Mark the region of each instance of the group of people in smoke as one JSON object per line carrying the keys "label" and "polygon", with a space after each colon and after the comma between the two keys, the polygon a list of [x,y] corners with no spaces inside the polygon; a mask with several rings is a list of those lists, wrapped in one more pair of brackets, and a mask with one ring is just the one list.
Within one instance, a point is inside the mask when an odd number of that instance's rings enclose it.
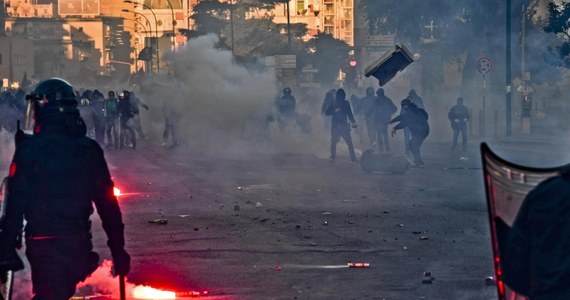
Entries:
{"label": "group of people in smoke", "polygon": [[[75,91],[79,112],[87,127],[87,136],[97,141],[100,145],[113,149],[131,148],[136,149],[137,140],[146,138],[142,131],[140,112],[141,107],[147,110],[150,108],[136,96],[134,91],[125,90],[118,92],[111,90],[105,95],[97,89],[80,89]],[[25,97],[26,93],[25,89],[13,89],[4,91],[0,95],[0,129],[15,134],[17,121],[24,119],[26,103]],[[170,138],[173,145],[178,145],[178,140],[175,132],[175,112],[169,105],[164,104],[163,111],[165,119],[164,146]]]}
{"label": "group of people in smoke", "polygon": [[[368,147],[377,148],[380,153],[390,152],[390,138],[388,134],[389,124],[398,122],[391,132],[393,137],[398,129],[404,129],[404,142],[406,153],[413,155],[414,166],[423,166],[424,163],[421,156],[420,147],[429,133],[428,116],[423,107],[423,102],[413,89],[405,99],[401,101],[400,114],[393,118],[398,109],[391,99],[385,95],[384,89],[380,88],[375,91],[369,86],[366,90],[366,96],[362,98],[353,95],[350,102],[346,100],[346,92],[342,89],[328,91],[323,102],[321,111],[324,115],[332,117],[331,128],[331,154],[330,159],[333,163],[336,158],[336,146],[342,136],[348,147],[351,161],[358,161],[355,155],[353,142],[350,133],[350,128],[358,128],[358,121],[365,124],[366,136],[368,140]],[[363,135],[362,128],[359,133]]]}
{"label": "group of people in smoke", "polygon": [[[351,161],[358,162],[354,148],[351,131],[355,129],[361,140],[368,139],[362,146],[372,148],[382,153],[391,151],[390,144],[389,125],[397,123],[391,132],[392,137],[396,135],[396,131],[402,129],[404,133],[405,154],[413,156],[413,166],[420,167],[424,165],[420,150],[423,142],[429,134],[428,116],[422,99],[413,88],[400,103],[400,113],[394,117],[398,109],[391,99],[385,95],[384,89],[380,88],[375,91],[373,87],[367,87],[365,96],[360,98],[353,94],[348,101],[345,89],[332,89],[327,92],[321,106],[321,114],[327,118],[326,125],[331,131],[330,161],[334,162],[336,158],[336,147],[341,138],[346,142]],[[287,87],[283,89],[283,95],[277,98],[274,104],[277,114],[277,120],[280,131],[283,133],[288,126],[293,123],[301,125],[299,121],[301,115],[296,112],[296,100],[292,93],[291,88]],[[459,97],[456,104],[447,112],[453,133],[452,151],[456,148],[459,135],[462,136],[462,150],[467,151],[467,134],[466,130],[470,115],[468,108],[463,103],[463,98]],[[359,123],[366,126],[359,127]]]}
{"label": "group of people in smoke", "polygon": [[80,91],[80,104],[78,108],[81,116],[85,123],[87,128],[87,136],[94,139],[101,145],[106,145],[107,148],[113,148],[118,149],[126,147],[136,148],[137,137],[145,139],[142,130],[140,115],[140,106],[148,110],[148,106],[142,102],[132,91],[124,90],[117,95],[115,91],[108,91],[106,98],[98,89],[92,90],[88,90]]}

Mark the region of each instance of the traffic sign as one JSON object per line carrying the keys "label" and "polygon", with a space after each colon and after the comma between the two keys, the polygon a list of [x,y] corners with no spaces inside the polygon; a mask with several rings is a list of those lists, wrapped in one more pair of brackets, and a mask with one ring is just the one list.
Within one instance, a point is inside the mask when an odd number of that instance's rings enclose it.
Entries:
{"label": "traffic sign", "polygon": [[490,72],[492,70],[493,64],[490,58],[482,57],[478,59],[477,64],[477,68],[478,72],[482,74],[486,74]]}

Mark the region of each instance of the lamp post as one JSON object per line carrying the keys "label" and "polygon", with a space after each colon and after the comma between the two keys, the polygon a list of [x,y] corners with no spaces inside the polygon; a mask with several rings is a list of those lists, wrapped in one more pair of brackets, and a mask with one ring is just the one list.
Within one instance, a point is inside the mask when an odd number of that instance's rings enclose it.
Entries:
{"label": "lamp post", "polygon": [[291,29],[290,16],[290,12],[289,1],[286,1],[286,7],[287,23],[287,27],[288,43],[288,47],[290,51],[291,49]]}
{"label": "lamp post", "polygon": [[[141,44],[141,42],[140,42],[135,44],[135,66],[137,66],[137,71],[138,69],[138,53],[140,53],[144,47],[144,39],[142,35],[139,30],[135,27],[127,26],[123,25],[123,28],[132,29],[138,36],[140,40],[141,41],[143,41],[143,46],[141,47],[139,47]],[[142,26],[141,23],[135,20],[132,21],[134,21],[138,23],[138,24]],[[143,29],[146,31],[145,27],[143,25]],[[147,34],[148,36],[148,31]]]}
{"label": "lamp post", "polygon": [[[133,13],[133,14],[142,16],[147,22],[147,24],[149,24],[151,36],[152,37],[152,27],[149,19],[143,14],[139,13],[135,11],[131,11],[126,9],[123,9],[122,12],[124,12]],[[155,37],[158,41],[158,33],[156,21],[155,23]],[[157,58],[157,72],[159,72],[158,55],[158,50],[156,50]],[[146,26],[144,26],[143,27],[146,31]],[[152,39],[151,40],[151,49],[152,47]],[[138,21],[135,20],[135,22],[138,22]],[[139,22],[141,25],[143,24]],[[151,69],[152,71],[152,67],[151,65]]]}
{"label": "lamp post", "polygon": [[512,136],[512,119],[512,93],[511,62],[511,0],[506,0],[506,57],[506,95],[506,136]]}
{"label": "lamp post", "polygon": [[234,10],[234,4],[233,0],[232,1],[230,5],[230,25],[231,43],[232,55],[234,55],[234,24],[233,20]]}
{"label": "lamp post", "polygon": [[171,4],[170,0],[166,0],[169,6],[171,11],[172,23],[172,51],[176,50],[175,49],[175,28],[176,22],[174,16],[174,12],[173,7]]}
{"label": "lamp post", "polygon": [[[150,31],[149,31],[143,23],[136,19],[123,18],[123,19],[131,21],[141,26],[146,34],[146,38],[149,38],[149,34],[152,39],[152,27]],[[144,41],[144,40],[141,34],[137,29],[136,27],[131,27],[123,25],[123,27],[134,29],[134,31],[138,34],[142,41]],[[145,48],[143,47],[146,47],[146,44],[143,42],[143,44],[141,50]],[[152,63],[150,69],[152,72]],[[148,68],[145,64],[145,68],[148,69]],[[151,24],[149,23],[148,23],[149,25]]]}
{"label": "lamp post", "polygon": [[[157,72],[160,73],[160,56],[159,52],[158,33],[158,20],[155,13],[154,12],[150,7],[143,3],[140,3],[134,2],[130,0],[125,0],[122,2],[127,3],[129,3],[135,5],[139,4],[143,6],[145,8],[151,11],[152,14],[154,18],[155,22],[156,43],[157,67]],[[141,14],[140,13],[132,11],[135,13]]]}

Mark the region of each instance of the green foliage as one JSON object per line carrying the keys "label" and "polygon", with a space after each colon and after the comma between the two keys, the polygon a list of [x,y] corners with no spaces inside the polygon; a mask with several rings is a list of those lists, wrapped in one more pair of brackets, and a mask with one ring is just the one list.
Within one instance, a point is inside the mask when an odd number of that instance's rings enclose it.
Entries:
{"label": "green foliage", "polygon": [[570,37],[569,33],[570,27],[570,3],[564,2],[560,3],[548,2],[548,16],[543,28],[544,32],[553,34],[557,37],[557,41],[549,45],[548,50],[549,52],[546,56],[548,62],[557,66],[563,66],[570,69]]}
{"label": "green foliage", "polygon": [[308,59],[314,67],[318,69],[319,71],[316,77],[316,81],[322,83],[330,83],[334,82],[339,70],[344,68],[347,64],[349,59],[349,52],[351,48],[348,44],[343,41],[339,40],[328,34],[321,33],[307,43],[310,49],[314,50],[314,53],[310,54]]}

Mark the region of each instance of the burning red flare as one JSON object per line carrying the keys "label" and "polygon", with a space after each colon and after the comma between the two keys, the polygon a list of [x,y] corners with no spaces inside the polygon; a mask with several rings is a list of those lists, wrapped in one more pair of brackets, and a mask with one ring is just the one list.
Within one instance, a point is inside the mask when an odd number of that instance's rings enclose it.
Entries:
{"label": "burning red flare", "polygon": [[114,187],[113,190],[115,196],[118,197],[122,195],[120,189],[116,187]]}
{"label": "burning red flare", "polygon": [[138,299],[176,299],[176,293],[174,292],[161,290],[146,286],[136,286],[133,290],[133,298]]}

